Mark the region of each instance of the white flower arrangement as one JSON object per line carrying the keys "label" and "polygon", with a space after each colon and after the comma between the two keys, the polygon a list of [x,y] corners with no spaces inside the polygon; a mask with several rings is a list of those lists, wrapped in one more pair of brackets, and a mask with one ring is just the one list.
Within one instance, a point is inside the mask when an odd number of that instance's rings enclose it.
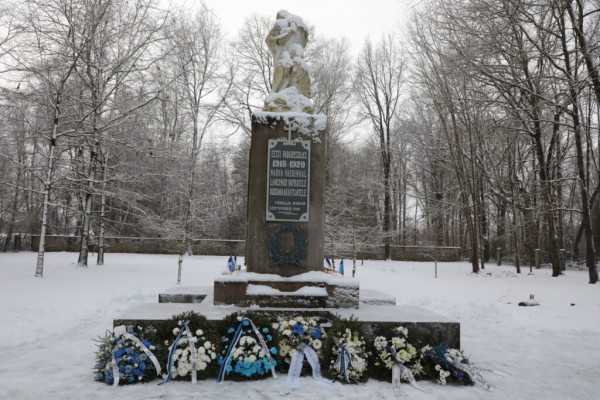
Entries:
{"label": "white flower arrangement", "polygon": [[391,370],[393,365],[397,362],[407,367],[412,369],[411,363],[416,359],[417,353],[417,349],[407,341],[408,333],[407,328],[399,326],[393,330],[391,338],[389,339],[383,336],[377,336],[374,340],[374,346],[377,352],[374,363],[375,366],[383,366],[386,368]]}
{"label": "white flower arrangement", "polygon": [[472,385],[473,382],[469,374],[465,372],[463,366],[469,365],[469,361],[459,349],[448,348],[445,344],[441,344],[434,346],[425,346],[421,348],[420,363],[425,374],[431,379],[435,380],[438,384],[445,385],[449,382],[466,385]]}
{"label": "white flower arrangement", "polygon": [[366,377],[366,372],[368,364],[368,353],[366,349],[366,341],[357,332],[353,332],[347,327],[343,333],[338,332],[333,338],[333,345],[332,352],[335,358],[331,360],[330,372],[338,379],[349,383],[363,381]]}
{"label": "white flower arrangement", "polygon": [[[215,346],[204,335],[204,333],[200,328],[193,333],[190,332],[189,336],[185,333],[182,335],[177,343],[173,342],[169,345],[169,341],[165,341],[165,345],[168,346],[169,351],[175,350],[172,357],[172,364],[171,375],[172,379],[183,378],[190,375],[193,369],[193,352],[195,348],[196,371],[205,371],[211,363],[215,362],[217,355]],[[173,333],[176,337],[180,332],[180,327],[173,329]],[[177,346],[174,350],[172,346]],[[198,342],[200,345],[196,348]],[[166,380],[166,374],[164,377]]]}

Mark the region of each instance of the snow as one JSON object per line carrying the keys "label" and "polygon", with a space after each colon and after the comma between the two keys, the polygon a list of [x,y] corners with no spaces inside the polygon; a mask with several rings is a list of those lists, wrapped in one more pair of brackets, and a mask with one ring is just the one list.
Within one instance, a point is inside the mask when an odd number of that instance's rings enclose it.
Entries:
{"label": "snow", "polygon": [[[292,111],[283,113],[277,112],[256,111],[252,113],[258,122],[264,124],[268,122],[268,119],[273,119],[276,121],[282,119],[286,125],[292,125],[303,135],[310,137],[316,143],[320,143],[319,132],[325,130],[327,125],[327,117],[323,114],[310,114],[302,112],[298,112]],[[277,95],[278,93],[273,94]]]}
{"label": "snow", "polygon": [[[95,338],[111,328],[113,319],[131,307],[157,302],[157,294],[175,284],[177,272],[177,255],[107,254],[105,266],[76,267],[77,254],[71,253],[47,253],[44,278],[34,278],[36,253],[0,253],[0,399],[25,399],[48,398],[71,399],[151,399],[168,398],[275,399],[282,398],[310,400],[332,398],[358,399],[395,397],[390,384],[371,380],[366,385],[340,386],[332,388],[317,384],[310,378],[301,378],[300,388],[292,391],[285,387],[285,377],[251,382],[231,382],[201,381],[195,386],[187,382],[173,382],[159,387],[154,383],[113,388],[93,380]],[[473,362],[484,368],[506,371],[512,375],[503,377],[484,372],[485,377],[497,388],[489,393],[477,387],[443,387],[427,382],[421,384],[430,393],[422,393],[407,385],[401,387],[410,399],[473,399],[584,400],[597,398],[600,330],[600,285],[588,285],[587,271],[568,271],[564,277],[552,278],[550,269],[534,270],[534,274],[515,274],[513,268],[488,265],[480,275],[471,274],[468,263],[438,263],[438,279],[434,278],[434,263],[366,261],[356,269],[361,288],[379,290],[396,297],[398,306],[424,308],[461,322],[461,344]],[[192,256],[185,259],[183,267],[183,284],[189,286],[210,286],[225,268],[227,257]],[[519,307],[518,302],[529,298],[532,293],[541,304],[536,307]]]}
{"label": "snow", "polygon": [[327,296],[327,292],[325,288],[319,287],[311,287],[309,286],[303,287],[293,292],[283,292],[279,290],[266,285],[261,285],[249,284],[246,291],[246,295],[262,295],[279,296],[283,295],[288,296]]}
{"label": "snow", "polygon": [[252,281],[271,282],[320,282],[332,285],[345,286],[356,286],[359,284],[359,280],[350,278],[344,278],[319,271],[310,271],[305,273],[289,277],[284,277],[274,274],[263,274],[248,272],[238,274],[236,273],[218,277],[218,281],[241,282],[248,282]]}

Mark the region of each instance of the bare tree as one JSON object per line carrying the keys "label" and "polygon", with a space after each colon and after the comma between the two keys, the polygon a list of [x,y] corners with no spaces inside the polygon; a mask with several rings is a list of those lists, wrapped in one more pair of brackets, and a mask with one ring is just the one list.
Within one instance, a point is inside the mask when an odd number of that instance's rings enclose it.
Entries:
{"label": "bare tree", "polygon": [[364,111],[364,117],[370,122],[373,133],[378,139],[384,191],[383,222],[382,226],[384,235],[384,259],[390,259],[390,245],[392,210],[392,175],[394,123],[398,120],[402,92],[404,61],[398,46],[390,35],[379,42],[375,49],[370,41],[366,42],[359,57],[357,67],[357,93]]}

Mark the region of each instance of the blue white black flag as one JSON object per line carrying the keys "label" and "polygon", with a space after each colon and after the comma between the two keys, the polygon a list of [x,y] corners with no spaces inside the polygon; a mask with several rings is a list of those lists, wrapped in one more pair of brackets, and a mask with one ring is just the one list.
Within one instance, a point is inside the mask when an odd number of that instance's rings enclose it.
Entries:
{"label": "blue white black flag", "polygon": [[236,262],[233,256],[230,256],[228,261],[227,264],[228,269],[231,273],[235,272],[236,268]]}

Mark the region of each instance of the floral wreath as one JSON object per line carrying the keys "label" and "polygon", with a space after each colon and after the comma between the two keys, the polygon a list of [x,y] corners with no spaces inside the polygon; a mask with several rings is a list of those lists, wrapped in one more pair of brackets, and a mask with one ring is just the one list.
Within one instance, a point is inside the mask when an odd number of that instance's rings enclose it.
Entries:
{"label": "floral wreath", "polygon": [[180,320],[178,326],[171,331],[176,337],[170,345],[167,340],[164,344],[168,346],[169,352],[167,359],[167,373],[162,377],[166,380],[160,383],[165,383],[173,379],[182,379],[190,375],[192,383],[196,383],[198,371],[204,376],[203,372],[208,370],[211,365],[216,361],[216,351],[215,346],[205,335],[203,329],[198,329],[194,331],[190,329],[188,321]]}
{"label": "floral wreath", "polygon": [[233,314],[224,321],[226,327],[226,334],[221,336],[222,348],[216,362],[220,367],[217,381],[222,382],[226,376],[231,376],[235,380],[258,379],[268,377],[269,373],[276,378],[275,367],[278,363],[273,357],[278,354],[276,339],[271,333],[267,323],[258,316],[252,316],[259,323],[255,324],[249,317],[244,315]]}
{"label": "floral wreath", "polygon": [[331,350],[329,372],[333,378],[346,383],[366,382],[367,378],[367,374],[368,360],[370,355],[366,348],[366,342],[363,337],[361,324],[358,321],[351,318],[350,320],[344,320],[340,319],[334,322],[329,337],[328,343]]}
{"label": "floral wreath", "polygon": [[473,385],[474,382],[470,373],[466,370],[469,363],[468,359],[461,350],[449,348],[443,343],[435,346],[424,346],[421,350],[420,361],[426,374],[437,383],[443,385],[450,383],[465,385]]}
{"label": "floral wreath", "polygon": [[147,338],[155,336],[156,330],[150,326],[145,328],[138,326],[136,330],[132,327],[119,326],[114,328],[112,332],[107,331],[104,337],[98,337],[98,349],[96,353],[95,376],[96,380],[115,386],[122,384],[132,384],[140,382],[147,382],[155,376],[160,376],[161,368],[153,352],[155,347]]}

